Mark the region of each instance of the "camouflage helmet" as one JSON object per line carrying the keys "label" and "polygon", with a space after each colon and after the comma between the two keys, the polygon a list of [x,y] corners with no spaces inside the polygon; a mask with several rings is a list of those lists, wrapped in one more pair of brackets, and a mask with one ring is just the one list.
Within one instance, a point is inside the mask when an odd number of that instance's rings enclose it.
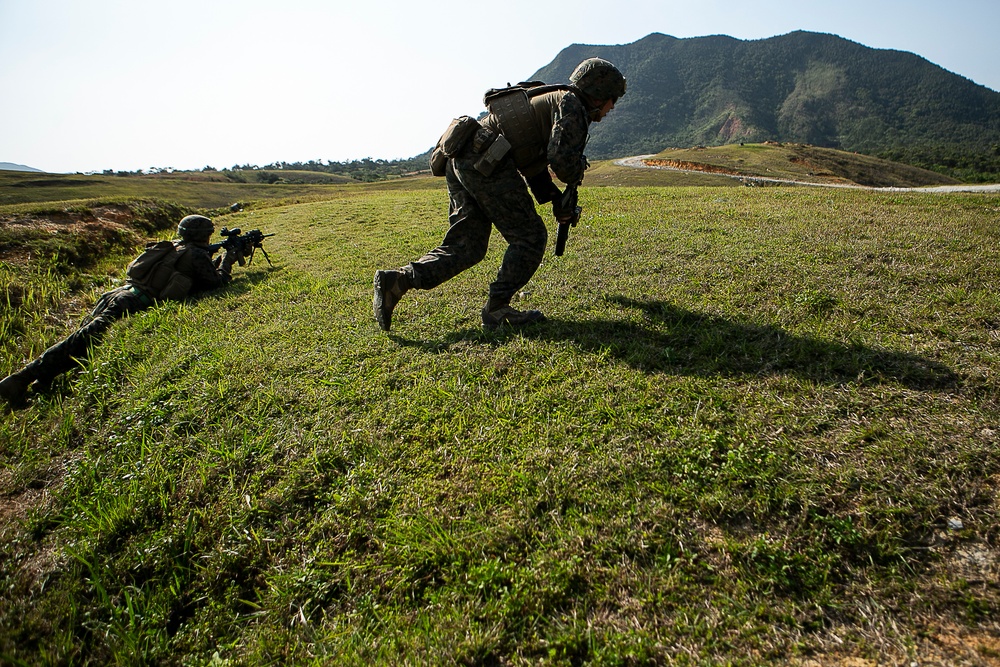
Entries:
{"label": "camouflage helmet", "polygon": [[580,63],[570,76],[570,82],[595,101],[617,100],[626,93],[626,80],[622,73],[609,61],[599,58],[589,58]]}
{"label": "camouflage helmet", "polygon": [[180,238],[186,241],[210,238],[214,230],[214,225],[210,219],[201,215],[188,215],[181,220],[178,225],[177,232]]}

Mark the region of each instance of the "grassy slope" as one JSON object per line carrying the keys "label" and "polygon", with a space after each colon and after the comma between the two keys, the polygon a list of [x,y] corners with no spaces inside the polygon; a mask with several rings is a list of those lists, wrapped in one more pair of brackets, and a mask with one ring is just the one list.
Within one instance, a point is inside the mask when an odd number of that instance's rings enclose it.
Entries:
{"label": "grassy slope", "polygon": [[654,160],[686,162],[750,176],[830,184],[855,184],[878,187],[915,187],[933,185],[956,184],[957,180],[933,172],[860,154],[800,144],[769,144],[730,145],[706,148],[668,149],[654,156]]}
{"label": "grassy slope", "polygon": [[[436,245],[447,222],[441,192],[356,189],[326,201],[257,210],[252,226],[279,233],[268,246],[276,269],[258,260],[236,284],[196,302],[161,306],[116,325],[85,370],[0,422],[3,501],[0,526],[0,654],[33,663],[205,662],[215,653],[234,664],[345,663],[528,664],[752,663],[788,657],[995,658],[998,591],[1000,272],[996,196],[741,188],[606,188],[583,190],[584,217],[562,259],[549,255],[525,294],[523,305],[544,309],[551,322],[523,334],[481,332],[477,314],[502,249],[497,242],[486,261],[438,289],[406,295],[389,336],[378,332],[370,313],[371,270],[403,263]],[[0,360],[0,373],[22,361],[23,345]]]}
{"label": "grassy slope", "polygon": [[596,162],[587,170],[584,187],[601,186],[617,186],[628,187],[647,186],[670,187],[694,187],[703,186],[726,187],[741,187],[740,181],[725,175],[687,172],[661,169],[640,169],[616,165],[614,160]]}

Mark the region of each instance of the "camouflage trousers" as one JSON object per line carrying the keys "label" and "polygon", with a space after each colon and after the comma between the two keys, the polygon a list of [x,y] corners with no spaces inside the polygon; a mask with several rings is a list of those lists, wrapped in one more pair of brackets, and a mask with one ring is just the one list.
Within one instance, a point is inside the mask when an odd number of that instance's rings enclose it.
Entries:
{"label": "camouflage trousers", "polygon": [[25,367],[21,372],[30,379],[45,383],[66,372],[78,365],[77,359],[85,359],[90,346],[99,342],[103,335],[113,322],[129,314],[143,310],[152,305],[153,301],[144,295],[135,294],[130,286],[123,286],[110,291],[101,296],[88,319],[80,328],[63,340],[47,349],[43,354]]}
{"label": "camouflage trousers", "polygon": [[479,156],[468,147],[461,155],[448,161],[446,177],[450,201],[449,228],[441,245],[411,263],[413,274],[413,287],[430,290],[478,263],[486,256],[492,228],[496,227],[508,245],[496,278],[490,285],[489,294],[491,300],[507,302],[531,279],[542,261],[547,243],[547,231],[524,182],[509,156],[501,162],[490,176],[484,176],[473,167]]}

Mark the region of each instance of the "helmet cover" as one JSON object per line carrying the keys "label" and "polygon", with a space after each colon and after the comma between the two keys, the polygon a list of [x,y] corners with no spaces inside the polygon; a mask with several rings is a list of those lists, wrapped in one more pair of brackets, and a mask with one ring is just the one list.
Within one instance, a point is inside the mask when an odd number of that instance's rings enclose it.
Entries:
{"label": "helmet cover", "polygon": [[210,219],[201,215],[188,215],[182,219],[178,225],[177,232],[181,239],[186,240],[194,240],[211,237],[214,230],[214,225]]}
{"label": "helmet cover", "polygon": [[595,101],[617,100],[626,93],[626,80],[623,74],[609,61],[599,58],[589,58],[579,64],[570,77],[570,82]]}

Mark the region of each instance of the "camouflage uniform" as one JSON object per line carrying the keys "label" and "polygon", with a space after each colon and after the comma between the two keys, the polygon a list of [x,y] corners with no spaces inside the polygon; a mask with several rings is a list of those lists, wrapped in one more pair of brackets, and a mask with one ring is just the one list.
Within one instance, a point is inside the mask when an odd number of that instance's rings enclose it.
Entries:
{"label": "camouflage uniform", "polygon": [[[512,297],[531,279],[543,259],[548,234],[531,195],[540,204],[552,202],[555,218],[563,223],[573,216],[548,170],[568,185],[578,186],[588,165],[584,152],[591,122],[600,122],[627,88],[623,74],[609,62],[594,57],[581,63],[570,77],[572,86],[529,84],[488,92],[484,99],[490,112],[478,125],[468,116],[454,121],[431,154],[432,173],[445,176],[450,199],[449,229],[441,245],[401,269],[375,271],[373,309],[378,326],[388,332],[394,307],[408,289],[432,289],[484,259],[493,226],[509,243],[496,278],[489,287],[489,300],[482,312],[484,328],[528,324],[546,319],[539,311],[517,311],[509,306]],[[506,145],[509,149],[505,154],[495,148]],[[473,128],[471,138],[463,128]]]}
{"label": "camouflage uniform", "polygon": [[[523,179],[510,155],[505,157],[490,176],[485,176],[473,167],[480,156],[470,141],[460,155],[449,160],[446,176],[450,200],[449,229],[441,245],[410,264],[413,276],[412,287],[420,289],[432,289],[485,258],[492,227],[496,227],[509,245],[495,281],[490,285],[490,298],[506,302],[529,281],[541,263],[547,242],[547,230]],[[581,101],[567,90],[546,94],[558,97],[549,126],[548,164],[562,181],[572,183],[581,181],[585,164],[583,155],[589,123],[588,115]],[[488,117],[482,124],[490,128]],[[544,171],[542,180],[549,177]]]}
{"label": "camouflage uniform", "polygon": [[[154,299],[144,292],[140,286],[127,283],[102,295],[85,323],[68,337],[47,349],[44,353],[15,375],[29,383],[35,381],[44,384],[77,366],[77,359],[85,359],[89,347],[99,342],[103,335],[113,322],[127,315],[147,309],[155,303]],[[177,260],[176,270],[192,279],[192,293],[219,287],[230,280],[229,272],[216,268],[209,252],[207,244],[181,241],[177,250],[186,250]]]}

